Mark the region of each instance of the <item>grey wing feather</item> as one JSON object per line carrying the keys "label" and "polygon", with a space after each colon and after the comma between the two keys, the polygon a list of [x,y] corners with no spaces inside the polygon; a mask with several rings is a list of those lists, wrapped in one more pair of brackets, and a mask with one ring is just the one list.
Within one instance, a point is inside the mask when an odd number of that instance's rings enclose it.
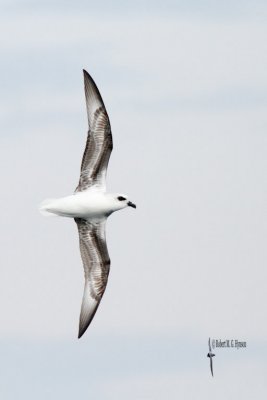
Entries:
{"label": "grey wing feather", "polygon": [[212,357],[210,357],[210,366],[212,377],[213,375],[213,364]]}
{"label": "grey wing feather", "polygon": [[208,341],[209,348],[210,353],[211,352],[211,348],[210,339],[209,337],[209,343]]}
{"label": "grey wing feather", "polygon": [[78,227],[80,248],[84,268],[85,284],[80,316],[79,331],[78,339],[82,336],[90,324],[96,312],[105,290],[107,284],[110,266],[110,261],[105,238],[105,224],[106,220],[99,222],[90,222],[82,219],[76,218],[75,221]]}
{"label": "grey wing feather", "polygon": [[103,100],[95,83],[89,74],[84,69],[84,82],[87,112],[89,128],[86,146],[83,156],[81,167],[80,178],[76,191],[83,191],[92,186],[97,186],[105,191],[105,186],[106,172],[110,156],[113,146],[111,130],[109,119]]}

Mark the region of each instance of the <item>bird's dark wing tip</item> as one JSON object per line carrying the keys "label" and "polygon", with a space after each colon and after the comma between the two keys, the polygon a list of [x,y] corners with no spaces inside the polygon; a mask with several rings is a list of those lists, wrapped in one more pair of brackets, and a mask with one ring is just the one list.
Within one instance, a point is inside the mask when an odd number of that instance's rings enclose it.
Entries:
{"label": "bird's dark wing tip", "polygon": [[78,339],[80,339],[84,334],[88,327],[87,325],[86,328],[82,327],[80,327],[78,335]]}
{"label": "bird's dark wing tip", "polygon": [[96,86],[96,85],[93,79],[89,73],[84,69],[83,70],[84,79],[86,80],[86,79],[93,82],[95,86]]}
{"label": "bird's dark wing tip", "polygon": [[83,73],[85,81],[86,79],[90,80],[93,80],[89,73],[84,69],[83,68]]}
{"label": "bird's dark wing tip", "polygon": [[79,332],[78,337],[79,340],[83,335],[84,334]]}
{"label": "bird's dark wing tip", "polygon": [[80,339],[84,334],[88,328],[92,321],[98,308],[99,302],[93,311],[90,315],[90,316],[87,320],[83,321],[80,320],[79,327],[78,339]]}

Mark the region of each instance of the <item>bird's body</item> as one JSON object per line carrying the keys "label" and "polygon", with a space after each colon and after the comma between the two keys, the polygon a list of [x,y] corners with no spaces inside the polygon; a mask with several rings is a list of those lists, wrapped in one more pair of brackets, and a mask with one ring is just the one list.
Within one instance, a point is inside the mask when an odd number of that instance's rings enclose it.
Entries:
{"label": "bird's body", "polygon": [[136,208],[135,204],[128,200],[126,195],[106,193],[106,173],[110,155],[113,147],[111,129],[109,119],[104,103],[97,87],[90,75],[84,69],[84,82],[87,112],[89,128],[86,145],[82,161],[79,182],[74,194],[62,198],[45,200],[40,207],[41,214],[50,215],[56,215],[75,219],[78,228],[80,249],[84,270],[85,282],[83,299],[81,308],[79,330],[79,338],[83,335],[90,324],[98,307],[106,287],[110,265],[110,261],[106,243],[105,232],[106,219],[112,213],[128,206]]}
{"label": "bird's body", "polygon": [[61,216],[73,218],[81,218],[89,220],[97,220],[108,216],[115,211],[127,207],[127,203],[123,203],[115,200],[119,195],[106,193],[96,189],[89,189],[83,192],[79,192],[62,198],[48,200],[43,203],[39,210],[45,214],[49,213]]}

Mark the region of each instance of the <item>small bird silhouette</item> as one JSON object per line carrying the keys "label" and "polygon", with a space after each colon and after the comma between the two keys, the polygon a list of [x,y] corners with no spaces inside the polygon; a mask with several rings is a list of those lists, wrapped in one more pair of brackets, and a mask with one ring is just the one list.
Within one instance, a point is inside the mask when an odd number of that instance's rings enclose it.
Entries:
{"label": "small bird silhouette", "polygon": [[210,359],[210,366],[212,377],[213,375],[213,363],[212,358],[213,356],[214,358],[215,354],[213,354],[211,349],[210,338],[209,339],[208,343],[209,347],[209,353],[208,351],[207,357],[211,358]]}

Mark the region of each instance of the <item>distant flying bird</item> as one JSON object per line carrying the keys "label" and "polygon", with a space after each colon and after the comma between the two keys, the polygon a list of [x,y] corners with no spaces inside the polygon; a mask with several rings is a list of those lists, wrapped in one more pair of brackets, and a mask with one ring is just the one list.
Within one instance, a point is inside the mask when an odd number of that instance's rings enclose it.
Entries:
{"label": "distant flying bird", "polygon": [[215,354],[213,354],[211,349],[210,338],[209,339],[208,343],[209,349],[209,353],[208,351],[207,357],[211,358],[210,359],[210,366],[212,377],[213,375],[213,362],[212,358],[213,356],[214,358]]}
{"label": "distant flying bird", "polygon": [[137,208],[135,204],[128,200],[126,194],[106,193],[106,171],[113,146],[110,122],[103,100],[95,83],[87,71],[83,70],[86,103],[89,129],[86,145],[82,160],[79,182],[74,194],[62,198],[45,200],[40,207],[41,214],[53,215],[74,218],[78,228],[80,249],[84,270],[85,284],[80,316],[78,339],[83,335],[93,319],[105,290],[107,284],[110,266],[110,260],[106,243],[105,228],[107,217],[116,211],[129,207]]}

